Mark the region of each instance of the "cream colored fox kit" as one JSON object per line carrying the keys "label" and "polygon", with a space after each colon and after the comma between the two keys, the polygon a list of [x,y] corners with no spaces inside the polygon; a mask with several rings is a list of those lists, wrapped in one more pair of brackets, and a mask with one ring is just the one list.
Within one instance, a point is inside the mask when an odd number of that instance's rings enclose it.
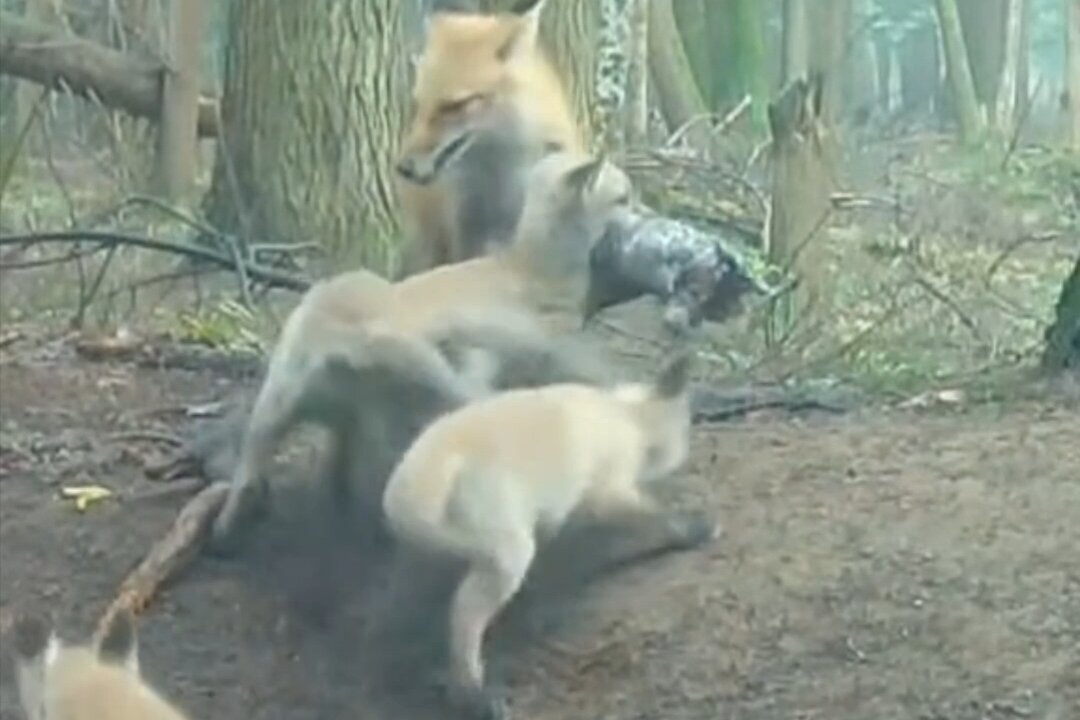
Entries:
{"label": "cream colored fox kit", "polygon": [[140,676],[136,632],[132,616],[128,613],[120,613],[97,646],[65,646],[41,618],[25,615],[17,621],[14,629],[19,697],[26,720],[186,720],[187,716],[147,685]]}
{"label": "cream colored fox kit", "polygon": [[[488,247],[512,240],[526,192],[519,169],[530,165],[549,150],[584,151],[584,145],[571,104],[559,76],[537,42],[539,23],[545,0],[521,3],[514,11],[494,14],[433,10],[427,21],[425,46],[417,64],[413,91],[414,111],[400,151],[396,183],[409,242],[404,263],[404,275],[481,255]],[[448,159],[469,132],[476,136],[465,156],[447,173]]]}
{"label": "cream colored fox kit", "polygon": [[455,699],[480,718],[505,718],[506,708],[485,691],[482,646],[485,629],[520,587],[533,560],[538,540],[556,534],[572,513],[584,511],[598,519],[624,517],[662,528],[655,550],[686,548],[701,544],[715,535],[714,526],[705,517],[661,510],[646,494],[645,486],[668,477],[683,464],[688,454],[691,417],[688,400],[688,356],[671,362],[654,384],[625,384],[607,388],[568,384],[508,391],[468,405],[434,421],[415,440],[389,479],[382,503],[391,532],[408,544],[465,560],[469,566],[452,602],[450,625],[451,672]]}
{"label": "cream colored fox kit", "polygon": [[[229,553],[241,521],[251,515],[265,491],[263,472],[279,442],[295,424],[307,420],[331,428],[332,468],[356,467],[350,435],[355,425],[383,423],[372,395],[391,381],[407,384],[410,393],[426,392],[419,414],[429,418],[488,393],[514,350],[553,359],[544,372],[554,381],[589,377],[578,357],[550,352],[549,336],[531,315],[549,299],[565,300],[567,279],[583,279],[589,249],[628,202],[629,180],[615,165],[576,154],[555,152],[528,170],[530,188],[516,242],[492,255],[438,268],[393,284],[365,270],[352,271],[314,285],[287,320],[269,361],[267,373],[249,417],[228,497],[214,525],[212,548]],[[439,347],[447,342],[461,346],[477,345],[484,352],[464,352],[465,360],[454,367]]]}

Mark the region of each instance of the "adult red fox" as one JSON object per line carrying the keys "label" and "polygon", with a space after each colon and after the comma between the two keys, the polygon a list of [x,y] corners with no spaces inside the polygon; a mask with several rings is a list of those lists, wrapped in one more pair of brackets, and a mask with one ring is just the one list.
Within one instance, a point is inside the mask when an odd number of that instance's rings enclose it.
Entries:
{"label": "adult red fox", "polygon": [[69,646],[62,644],[44,620],[36,616],[23,615],[15,622],[14,633],[19,697],[26,720],[185,720],[186,716],[144,682],[139,671],[137,635],[132,614],[124,612],[117,615],[97,646]]}
{"label": "adult red fox", "polygon": [[[534,384],[601,377],[580,365],[580,357],[551,351],[551,338],[534,316],[551,305],[573,303],[574,286],[581,295],[590,248],[623,212],[629,197],[629,181],[621,170],[605,161],[574,153],[552,153],[527,170],[529,191],[515,241],[490,255],[442,267],[393,283],[361,269],[315,284],[289,316],[271,356],[265,378],[250,414],[228,496],[214,526],[211,546],[221,553],[231,551],[240,522],[256,509],[266,487],[262,473],[286,432],[301,421],[314,422],[331,429],[333,466],[352,467],[366,459],[352,457],[356,425],[365,425],[397,438],[407,435],[398,451],[403,451],[420,427],[401,428],[401,412],[425,420],[491,392],[506,364],[521,361],[522,356],[551,358],[551,365],[533,370],[545,377]],[[458,347],[454,354],[443,351],[446,343]],[[396,454],[386,466],[387,474],[397,459]],[[465,358],[453,365],[449,355]]]}
{"label": "adult red fox", "polygon": [[629,517],[661,528],[655,550],[695,547],[715,536],[715,526],[702,515],[663,511],[645,494],[645,486],[668,477],[683,464],[688,455],[691,420],[688,398],[688,356],[681,356],[667,366],[653,384],[623,384],[607,389],[569,383],[509,391],[469,404],[432,422],[408,449],[387,483],[382,504],[393,535],[415,548],[446,554],[467,563],[466,575],[455,593],[450,612],[451,697],[476,718],[505,718],[505,706],[485,689],[482,644],[486,628],[521,586],[535,554],[538,540],[556,533],[573,512],[585,511],[598,518]]}
{"label": "adult red fox", "polygon": [[[537,42],[539,19],[546,0],[525,0],[510,12],[491,14],[433,9],[428,19],[424,49],[416,65],[412,118],[402,142],[397,169],[397,185],[407,240],[402,276],[480,255],[489,247],[511,241],[526,193],[518,167],[530,165],[549,150],[584,151],[584,145],[570,101],[557,73]],[[467,132],[477,136],[467,154],[454,164],[453,172],[443,173],[446,160]]]}

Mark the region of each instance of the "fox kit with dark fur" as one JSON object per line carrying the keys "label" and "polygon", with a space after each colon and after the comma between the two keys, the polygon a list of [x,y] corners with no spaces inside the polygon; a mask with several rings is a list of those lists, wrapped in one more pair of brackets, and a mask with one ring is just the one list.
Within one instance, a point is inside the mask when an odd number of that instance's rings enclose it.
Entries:
{"label": "fox kit with dark fur", "polygon": [[646,493],[646,486],[669,476],[683,464],[689,452],[688,356],[669,364],[654,384],[624,384],[609,388],[567,384],[504,392],[451,412],[430,424],[409,448],[388,481],[382,504],[393,535],[415,548],[446,554],[467,563],[467,571],[452,601],[449,636],[453,696],[478,718],[503,718],[507,711],[485,690],[482,645],[485,629],[521,586],[541,540],[555,534],[573,513],[583,512],[598,519],[629,518],[660,529],[653,551],[695,547],[715,536],[714,525],[702,516],[661,510]]}
{"label": "fox kit with dark fur", "polygon": [[[519,168],[528,167],[549,150],[583,151],[584,145],[573,110],[560,78],[538,44],[539,21],[545,0],[520,2],[514,11],[492,14],[434,9],[427,19],[425,45],[417,64],[413,93],[414,111],[399,154],[397,185],[409,242],[403,276],[480,255],[488,248],[511,241],[526,194]],[[467,133],[476,135],[467,154],[448,171],[447,157],[455,152]]]}
{"label": "fox kit with dark fur", "polygon": [[36,616],[24,615],[17,620],[14,629],[19,697],[26,720],[186,720],[186,716],[144,682],[140,675],[136,631],[131,613],[119,613],[96,647],[63,645],[44,620]]}
{"label": "fox kit with dark fur", "polygon": [[[287,320],[269,361],[267,373],[250,414],[228,497],[214,525],[213,546],[220,552],[229,552],[241,521],[256,507],[266,488],[262,473],[286,432],[300,421],[315,422],[332,429],[332,467],[355,467],[349,437],[356,425],[383,423],[378,407],[389,394],[376,386],[397,382],[417,405],[416,414],[429,418],[488,393],[515,354],[549,357],[556,361],[542,370],[553,381],[602,376],[587,370],[578,358],[550,352],[549,337],[532,315],[550,301],[566,301],[570,280],[582,287],[589,249],[627,202],[630,182],[616,166],[577,154],[555,152],[527,171],[529,190],[516,242],[492,255],[442,267],[393,284],[363,269],[346,273],[313,286]],[[455,345],[458,365],[452,365],[442,346]]]}

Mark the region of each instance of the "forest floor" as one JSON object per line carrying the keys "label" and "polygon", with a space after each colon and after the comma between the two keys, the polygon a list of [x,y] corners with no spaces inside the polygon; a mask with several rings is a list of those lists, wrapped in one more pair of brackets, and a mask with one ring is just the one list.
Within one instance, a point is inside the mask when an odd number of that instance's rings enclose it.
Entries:
{"label": "forest floor", "polygon": [[[691,466],[676,482],[675,502],[711,509],[723,526],[722,538],[704,550],[672,555],[616,572],[553,599],[556,623],[524,624],[525,634],[494,629],[489,670],[509,691],[516,718],[536,720],[714,720],[718,718],[836,720],[1068,720],[1080,714],[1080,394],[1075,387],[1036,390],[1007,404],[951,404],[915,410],[872,404],[842,415],[764,413],[696,429]],[[141,466],[169,448],[121,432],[184,433],[183,408],[222,398],[235,383],[211,373],[91,363],[57,351],[55,342],[30,351],[15,345],[0,356],[3,417],[0,469],[0,618],[6,626],[17,607],[48,607],[69,639],[85,638],[124,575],[169,525],[185,498],[154,496]],[[144,673],[196,718],[434,720],[445,716],[408,678],[368,673],[378,649],[363,641],[373,592],[383,584],[362,550],[318,532],[307,533],[294,516],[247,556],[231,560],[203,558],[148,610],[140,626]],[[101,483],[117,495],[81,513],[56,496],[59,484]],[[9,649],[4,649],[0,719],[18,719]],[[304,460],[293,456],[278,476],[304,477]]]}

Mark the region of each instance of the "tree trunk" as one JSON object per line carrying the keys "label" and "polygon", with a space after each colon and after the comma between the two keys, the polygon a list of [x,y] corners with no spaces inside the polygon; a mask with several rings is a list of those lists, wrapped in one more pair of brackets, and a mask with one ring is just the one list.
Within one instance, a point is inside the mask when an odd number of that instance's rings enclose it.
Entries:
{"label": "tree trunk", "polygon": [[976,94],[963,33],[960,24],[956,0],[935,0],[945,53],[945,57],[951,89],[952,104],[958,121],[962,140],[968,142],[975,140],[981,133],[983,123]]}
{"label": "tree trunk", "polygon": [[164,75],[164,89],[156,159],[155,184],[158,194],[169,200],[176,201],[186,197],[191,192],[194,181],[197,155],[197,130],[202,31],[205,17],[203,0],[186,0],[171,4],[170,30],[171,34],[171,57]]}
{"label": "tree trunk", "polygon": [[1055,320],[1046,333],[1046,343],[1042,360],[1042,367],[1049,372],[1070,368],[1080,371],[1080,256],[1070,275],[1065,281],[1055,309]]}
{"label": "tree trunk", "polygon": [[785,334],[798,314],[809,311],[820,299],[820,280],[823,264],[817,238],[829,213],[832,176],[822,140],[823,78],[815,74],[813,81],[797,80],[789,85],[769,107],[769,122],[772,139],[772,187],[766,250],[770,261],[793,272],[799,279],[799,289],[795,295],[786,295],[775,309],[767,338],[769,342]]}
{"label": "tree trunk", "polygon": [[1006,11],[1004,59],[995,115],[995,126],[1002,134],[1011,135],[1016,117],[1018,80],[1021,60],[1026,54],[1026,48],[1021,46],[1023,35],[1023,18],[1026,8],[1025,0],[1008,0]]}
{"label": "tree trunk", "polygon": [[595,94],[597,112],[594,117],[596,134],[602,141],[604,146],[619,155],[625,147],[625,127],[624,123],[629,77],[630,9],[628,0],[599,0],[601,14],[597,37],[597,52]]}
{"label": "tree trunk", "polygon": [[629,52],[627,75],[627,94],[625,128],[626,140],[630,147],[642,147],[647,141],[649,122],[649,104],[648,87],[649,83],[648,48],[648,5],[652,0],[632,0],[632,13],[630,25]]}
{"label": "tree trunk", "polygon": [[1008,4],[1012,0],[954,0],[963,36],[976,97],[985,121],[993,121],[1005,58],[1005,30]]}
{"label": "tree trunk", "polygon": [[934,109],[935,100],[939,97],[941,83],[939,45],[936,25],[928,22],[918,27],[909,30],[902,41],[900,52],[900,91],[902,107],[905,114],[915,116],[929,116]]}
{"label": "tree trunk", "polygon": [[819,0],[808,6],[808,18],[812,29],[809,50],[809,70],[821,74],[824,80],[823,91],[822,120],[833,126],[840,119],[844,106],[845,80],[848,75],[845,68],[845,62],[853,14],[852,0]]}
{"label": "tree trunk", "polygon": [[[681,39],[681,45],[696,85],[698,94],[706,107],[710,107],[711,79],[711,68],[710,43],[719,42],[720,38],[710,38],[704,0],[661,0],[670,6],[676,29],[672,37],[677,43]],[[654,14],[667,11],[653,7],[649,10]],[[655,0],[648,0],[652,6],[659,4]]]}
{"label": "tree trunk", "polygon": [[805,77],[808,69],[809,50],[806,0],[783,0],[782,13],[782,38],[781,87],[800,77]]}
{"label": "tree trunk", "polygon": [[[14,102],[15,128],[20,129],[25,126],[43,90],[40,86],[24,80],[16,81]],[[59,9],[55,7],[53,0],[26,0],[24,15],[30,23],[58,26],[61,21]],[[42,138],[39,128],[32,126],[24,139],[22,153],[24,158],[39,155],[43,147]]]}
{"label": "tree trunk", "polygon": [[343,0],[330,6],[321,3],[232,0],[222,103],[223,126],[206,214],[217,227],[258,243],[312,241],[320,243],[334,262],[358,262],[385,271],[396,255],[399,235],[392,170],[408,92],[406,44],[398,0]]}
{"label": "tree trunk", "polygon": [[1066,89],[1068,124],[1068,141],[1073,150],[1080,151],[1080,0],[1065,0],[1067,64],[1066,71]]}
{"label": "tree trunk", "polygon": [[[673,0],[649,0],[649,31],[648,35],[650,72],[660,108],[669,128],[673,133],[706,112],[706,106],[694,78],[690,63],[683,48],[673,10]],[[697,125],[690,131],[690,138],[695,147],[703,151],[707,149],[709,140],[708,127]]]}

